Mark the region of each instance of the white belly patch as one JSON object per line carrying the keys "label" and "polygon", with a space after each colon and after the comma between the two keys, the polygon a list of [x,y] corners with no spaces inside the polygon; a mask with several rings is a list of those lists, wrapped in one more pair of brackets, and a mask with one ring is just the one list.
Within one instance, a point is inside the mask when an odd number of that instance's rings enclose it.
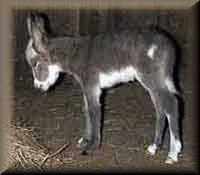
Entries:
{"label": "white belly patch", "polygon": [[104,73],[100,72],[99,75],[99,79],[101,89],[102,88],[106,88],[114,86],[116,84],[124,82],[133,81],[135,77],[136,73],[136,71],[132,66],[128,66],[128,67],[123,68],[119,70],[113,71],[108,73]]}

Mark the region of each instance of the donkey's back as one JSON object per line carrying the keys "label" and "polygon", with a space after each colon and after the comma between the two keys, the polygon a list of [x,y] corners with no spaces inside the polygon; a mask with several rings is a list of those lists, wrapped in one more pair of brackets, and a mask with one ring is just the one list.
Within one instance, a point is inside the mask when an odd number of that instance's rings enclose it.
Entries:
{"label": "donkey's back", "polygon": [[173,73],[174,65],[176,57],[176,46],[173,40],[172,40],[165,34],[155,29],[137,29],[130,31],[124,31],[113,33],[100,34],[92,39],[89,44],[89,56],[87,57],[89,63],[87,68],[88,72],[91,72],[99,74],[111,74],[116,73],[112,77],[117,79],[118,75],[120,80],[116,80],[117,82],[121,81],[122,82],[132,80],[135,78],[144,84],[148,84],[149,88],[157,88],[156,86],[164,87],[168,88],[171,92],[176,93],[176,90],[173,81]]}

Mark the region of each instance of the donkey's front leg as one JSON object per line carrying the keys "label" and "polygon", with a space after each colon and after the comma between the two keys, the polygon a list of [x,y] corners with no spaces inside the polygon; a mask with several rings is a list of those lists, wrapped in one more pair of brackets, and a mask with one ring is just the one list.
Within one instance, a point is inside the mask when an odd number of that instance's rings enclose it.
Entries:
{"label": "donkey's front leg", "polygon": [[99,88],[94,88],[86,91],[85,90],[84,97],[84,102],[85,108],[84,106],[85,112],[85,118],[86,116],[85,122],[86,120],[85,127],[85,131],[83,137],[79,139],[78,144],[81,149],[83,154],[87,152],[89,150],[97,148],[99,146],[101,137],[101,112],[100,99],[101,89]]}

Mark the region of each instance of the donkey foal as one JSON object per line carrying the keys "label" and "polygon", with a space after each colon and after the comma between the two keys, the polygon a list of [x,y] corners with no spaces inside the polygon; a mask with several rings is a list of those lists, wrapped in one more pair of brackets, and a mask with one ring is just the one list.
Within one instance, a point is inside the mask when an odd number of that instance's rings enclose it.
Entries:
{"label": "donkey foal", "polygon": [[45,91],[48,90],[50,86],[54,85],[59,76],[59,72],[65,72],[71,74],[79,83],[83,92],[85,115],[85,131],[78,143],[83,152],[90,150],[99,146],[101,138],[101,117],[100,98],[102,89],[111,87],[119,83],[137,80],[149,92],[156,111],[156,127],[154,140],[147,150],[151,155],[155,154],[158,147],[162,142],[162,137],[165,125],[165,119],[167,119],[170,133],[170,146],[167,158],[165,163],[173,163],[178,161],[178,155],[181,150],[181,145],[179,133],[179,123],[178,102],[176,96],[177,92],[173,82],[173,70],[175,62],[175,47],[169,38],[155,30],[146,29],[142,30],[124,31],[116,33],[102,34],[92,37],[87,36],[81,37],[63,37],[49,38],[46,32],[44,19],[38,15],[30,15],[27,19],[28,32],[30,36],[26,50],[26,58],[32,70],[34,81],[34,86]]}

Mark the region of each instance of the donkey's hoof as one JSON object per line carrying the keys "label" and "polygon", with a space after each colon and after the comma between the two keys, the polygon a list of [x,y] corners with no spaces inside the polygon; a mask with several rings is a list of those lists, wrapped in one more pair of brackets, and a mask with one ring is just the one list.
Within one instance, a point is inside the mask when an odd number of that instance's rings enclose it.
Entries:
{"label": "donkey's hoof", "polygon": [[178,157],[180,153],[180,149],[181,151],[180,147],[178,147],[179,149],[174,150],[176,151],[170,152],[169,151],[167,158],[165,162],[167,164],[173,164],[177,162],[178,162]]}
{"label": "donkey's hoof", "polygon": [[156,144],[152,144],[148,146],[147,150],[147,154],[154,156],[156,153],[157,148]]}
{"label": "donkey's hoof", "polygon": [[179,159],[174,159],[170,157],[168,157],[165,162],[167,164],[173,164],[179,161],[177,160]]}
{"label": "donkey's hoof", "polygon": [[98,140],[94,139],[90,140],[86,138],[82,137],[78,140],[78,146],[77,144],[78,148],[79,148],[83,151],[82,152],[81,154],[83,155],[87,155],[89,150],[94,150],[98,147],[99,143]]}
{"label": "donkey's hoof", "polygon": [[89,140],[82,137],[78,140],[78,142],[77,147],[82,149],[86,147],[87,147]]}

